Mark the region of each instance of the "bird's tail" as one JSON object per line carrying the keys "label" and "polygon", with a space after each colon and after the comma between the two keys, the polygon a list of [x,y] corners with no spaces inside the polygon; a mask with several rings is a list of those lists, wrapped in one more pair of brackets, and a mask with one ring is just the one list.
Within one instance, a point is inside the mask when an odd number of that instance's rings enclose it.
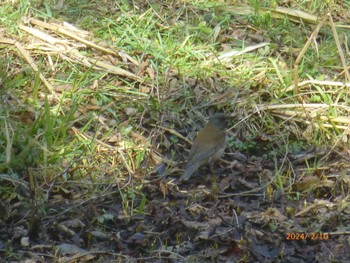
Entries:
{"label": "bird's tail", "polygon": [[188,163],[186,166],[185,170],[183,174],[180,179],[180,181],[187,181],[195,171],[196,170],[197,170],[199,166],[195,164],[191,163]]}

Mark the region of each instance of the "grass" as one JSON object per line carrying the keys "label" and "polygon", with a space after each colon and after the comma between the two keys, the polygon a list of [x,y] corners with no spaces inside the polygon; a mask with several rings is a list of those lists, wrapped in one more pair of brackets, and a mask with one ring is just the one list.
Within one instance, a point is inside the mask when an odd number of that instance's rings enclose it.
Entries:
{"label": "grass", "polygon": [[[255,103],[277,103],[282,100],[286,103],[293,103],[295,100],[291,93],[286,93],[282,90],[292,84],[291,71],[285,69],[287,65],[291,67],[293,53],[287,53],[287,64],[283,65],[283,55],[274,59],[267,59],[273,56],[273,49],[268,48],[264,53],[246,54],[227,65],[213,64],[209,67],[202,65],[208,56],[220,52],[221,47],[216,42],[212,42],[214,31],[213,25],[209,23],[185,4],[177,10],[174,18],[188,12],[187,20],[176,19],[169,23],[170,19],[155,10],[161,10],[160,6],[153,6],[138,12],[129,12],[134,8],[117,6],[122,10],[116,17],[108,16],[99,20],[85,21],[82,15],[92,17],[93,13],[82,14],[83,6],[74,6],[73,0],[71,13],[66,13],[67,18],[77,16],[83,19],[77,22],[84,28],[89,29],[96,36],[107,42],[109,46],[117,47],[127,53],[136,53],[135,58],[141,64],[145,56],[149,57],[147,62],[156,75],[161,94],[166,94],[169,71],[175,71],[180,76],[186,76],[188,81],[197,78],[201,80],[217,75],[226,87],[247,81],[246,89],[262,80],[255,77],[263,71],[267,89],[260,89],[251,94],[251,100],[241,101],[241,107],[244,111]],[[16,131],[11,139],[12,146],[26,144],[24,148],[20,147],[18,156],[25,159],[30,163],[47,166],[51,160],[58,160],[61,152],[72,152],[82,147],[75,145],[82,143],[69,134],[69,130],[74,122],[85,122],[82,127],[84,131],[94,130],[98,116],[102,116],[108,120],[120,122],[120,118],[117,113],[128,107],[134,107],[139,111],[149,111],[171,109],[178,112],[193,104],[183,97],[177,95],[175,106],[170,102],[165,104],[147,94],[141,92],[135,87],[135,83],[120,79],[109,79],[96,90],[83,88],[104,77],[105,73],[94,72],[64,61],[57,60],[61,62],[54,72],[42,69],[47,76],[53,75],[53,80],[57,83],[64,83],[70,85],[71,89],[62,93],[60,103],[53,105],[42,93],[38,76],[32,83],[33,74],[22,73],[13,77],[10,71],[7,79],[3,80],[8,90],[21,87],[15,94],[24,102],[22,111],[26,112],[34,109],[35,120],[31,128],[19,122],[13,123],[11,116],[19,113],[15,111],[3,110],[2,115],[7,127],[16,126]],[[332,72],[340,62],[335,59],[337,52],[332,46],[332,38],[326,38],[317,49],[309,48],[300,67],[300,79],[305,77],[317,79],[324,78],[324,74],[320,75],[319,67]],[[287,20],[273,20],[267,13],[261,16],[255,15],[247,19],[259,28],[266,29],[269,37],[281,37],[280,43],[287,43],[286,48],[302,48],[294,45],[301,43],[303,33]],[[10,33],[18,30],[13,27],[25,13],[36,12],[26,1],[20,1],[18,12],[10,12],[11,4],[3,4],[0,11],[13,14],[2,19]],[[312,91],[311,101],[332,104],[333,96],[324,92],[321,86]],[[256,123],[260,127],[275,132],[272,121],[267,119]],[[228,14],[215,15],[217,25],[225,25],[230,21]],[[13,54],[5,57],[8,65],[14,63],[26,64]],[[100,110],[86,111],[82,116],[80,111],[91,104]],[[200,1],[194,3],[194,7],[205,9],[209,7]],[[325,135],[317,134],[317,141],[322,145],[325,141]],[[142,161],[144,152],[136,154],[138,166]],[[21,98],[31,90],[34,92],[26,100]],[[222,101],[222,107],[230,107],[229,101]],[[253,3],[255,9],[267,4]],[[205,93],[209,95],[214,91],[208,89]],[[15,154],[13,163],[19,163]],[[71,149],[65,148],[68,140]],[[333,109],[330,116],[337,116]],[[210,7],[215,8],[216,4],[215,0]],[[299,33],[297,40],[294,31]],[[250,129],[254,133],[259,129]],[[307,2],[300,2],[303,7]],[[55,77],[55,72],[62,74]],[[338,97],[337,101],[346,100]],[[118,128],[116,123],[111,126]],[[309,6],[310,11],[315,7]],[[42,59],[41,64],[47,63]],[[221,28],[225,33],[225,26]],[[146,81],[150,81],[146,74]],[[252,115],[252,122],[256,118]],[[280,31],[285,33],[279,36]],[[107,134],[112,134],[110,129]],[[184,94],[189,95],[187,90]]]}
{"label": "grass", "polygon": [[[64,185],[66,181],[89,180],[103,185],[102,189],[85,185],[81,186],[81,191],[90,196],[103,193],[108,186],[117,185],[125,217],[144,213],[148,201],[143,189],[156,163],[149,158],[151,151],[172,152],[173,161],[182,161],[180,155],[182,140],[173,136],[170,140],[158,126],[163,126],[185,133],[193,129],[189,116],[196,120],[202,114],[212,110],[223,110],[236,113],[238,124],[233,124],[236,138],[230,140],[230,148],[252,155],[262,156],[266,159],[282,156],[286,151],[286,147],[273,142],[289,142],[288,152],[299,151],[308,145],[333,146],[346,136],[346,130],[340,128],[333,118],[347,116],[348,110],[334,104],[348,104],[347,89],[341,87],[336,93],[326,85],[310,85],[299,90],[306,104],[318,103],[331,106],[323,109],[303,107],[291,108],[292,113],[277,109],[270,110],[264,107],[284,104],[295,105],[299,103],[290,87],[293,83],[293,63],[313,29],[314,25],[292,23],[288,18],[275,20],[268,11],[259,14],[258,9],[281,5],[280,1],[241,1],[250,4],[255,12],[240,17],[230,10],[225,10],[226,4],[215,1],[180,1],[173,3],[175,12],[169,12],[168,3],[145,4],[123,1],[115,5],[107,1],[101,4],[73,0],[66,4],[62,10],[54,10],[52,6],[34,5],[27,1],[5,2],[0,5],[0,19],[7,37],[16,38],[25,43],[29,36],[19,29],[18,25],[24,16],[36,17],[42,20],[52,18],[73,22],[78,27],[91,32],[90,39],[117,51],[119,56],[107,56],[89,48],[79,50],[86,57],[98,57],[139,75],[142,81],[134,80],[82,65],[73,60],[35,47],[29,51],[46,79],[53,85],[58,95],[55,99],[46,90],[39,77],[19,54],[14,46],[2,44],[0,55],[2,59],[1,86],[0,95],[3,101],[0,111],[0,173],[22,182],[30,170],[36,182],[29,186],[31,191],[38,192],[56,183],[70,195],[74,187]],[[299,79],[320,80],[339,80],[341,66],[333,36],[325,25],[318,35],[317,46],[310,46],[299,65]],[[330,8],[338,8],[331,0],[324,4],[319,1],[293,1],[294,7],[312,13],[322,14]],[[235,49],[239,50],[254,45],[259,38],[270,44],[260,49],[233,57],[223,64],[215,59],[227,50]],[[290,183],[291,172],[287,170],[285,179],[281,167],[276,167],[275,187],[281,189]],[[10,194],[19,184],[1,189],[0,196],[11,199]],[[237,103],[233,103],[233,96],[219,96],[230,91],[235,94],[239,92]],[[110,215],[107,211],[98,220],[101,224],[110,219]],[[212,187],[216,192],[217,186],[215,182]]]}

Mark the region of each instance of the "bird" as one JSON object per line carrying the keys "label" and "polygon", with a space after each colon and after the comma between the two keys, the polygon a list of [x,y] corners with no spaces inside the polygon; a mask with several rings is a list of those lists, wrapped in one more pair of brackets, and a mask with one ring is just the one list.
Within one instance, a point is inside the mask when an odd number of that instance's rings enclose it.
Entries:
{"label": "bird", "polygon": [[227,142],[226,131],[227,121],[228,115],[221,113],[216,113],[210,117],[209,121],[205,127],[200,130],[195,139],[193,143],[188,157],[188,161],[185,168],[184,172],[179,181],[187,181],[198,168],[204,164],[208,163],[212,163],[216,160],[220,158],[223,154],[225,150]]}

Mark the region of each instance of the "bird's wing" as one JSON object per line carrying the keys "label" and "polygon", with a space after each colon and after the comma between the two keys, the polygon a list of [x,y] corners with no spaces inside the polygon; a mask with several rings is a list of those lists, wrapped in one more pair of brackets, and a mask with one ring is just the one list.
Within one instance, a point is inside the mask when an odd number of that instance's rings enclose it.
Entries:
{"label": "bird's wing", "polygon": [[218,149],[222,148],[223,144],[225,144],[225,137],[220,136],[222,137],[218,140],[209,140],[209,137],[206,144],[202,144],[196,147],[192,147],[189,157],[189,163],[193,163],[200,162],[204,160],[208,159],[214,155],[217,151]]}

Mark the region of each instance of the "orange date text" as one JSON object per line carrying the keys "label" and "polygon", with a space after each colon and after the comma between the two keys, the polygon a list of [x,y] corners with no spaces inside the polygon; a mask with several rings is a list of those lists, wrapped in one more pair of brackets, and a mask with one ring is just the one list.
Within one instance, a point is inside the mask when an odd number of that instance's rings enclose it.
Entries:
{"label": "orange date text", "polygon": [[315,240],[313,241],[320,240],[328,240],[329,238],[329,234],[327,233],[313,232],[309,233],[305,232],[291,232],[286,234],[286,240]]}

